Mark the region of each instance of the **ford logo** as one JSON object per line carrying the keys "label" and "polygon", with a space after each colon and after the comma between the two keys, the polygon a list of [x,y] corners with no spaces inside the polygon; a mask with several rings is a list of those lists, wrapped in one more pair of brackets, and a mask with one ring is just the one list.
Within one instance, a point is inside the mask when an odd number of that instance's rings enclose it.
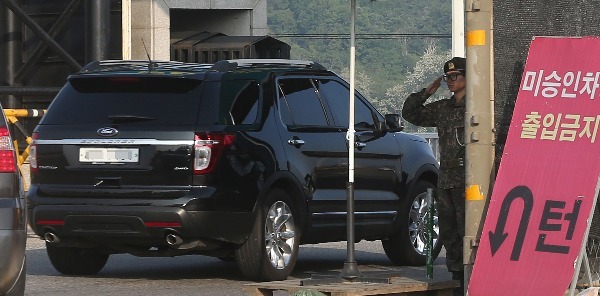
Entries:
{"label": "ford logo", "polygon": [[118,130],[114,128],[110,127],[105,127],[98,129],[97,132],[100,136],[106,136],[106,137],[110,136],[114,136],[118,134]]}

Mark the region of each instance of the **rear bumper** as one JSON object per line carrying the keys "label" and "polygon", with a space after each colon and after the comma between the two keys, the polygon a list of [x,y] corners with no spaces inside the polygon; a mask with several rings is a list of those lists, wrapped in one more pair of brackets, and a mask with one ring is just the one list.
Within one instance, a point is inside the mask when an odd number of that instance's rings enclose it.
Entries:
{"label": "rear bumper", "polygon": [[255,204],[251,200],[227,190],[218,190],[210,187],[200,187],[190,188],[177,196],[157,196],[156,192],[148,192],[145,199],[141,190],[131,191],[131,197],[125,197],[126,190],[119,190],[117,194],[104,193],[102,197],[96,192],[79,196],[44,195],[36,184],[32,184],[27,196],[28,208],[27,212],[29,224],[36,234],[42,237],[48,232],[52,232],[60,238],[70,239],[80,242],[89,242],[97,244],[114,245],[130,244],[138,246],[159,247],[165,244],[165,235],[173,233],[185,239],[198,239],[237,244],[243,243],[249,235],[254,221],[250,204]]}
{"label": "rear bumper", "polygon": [[48,232],[52,232],[62,238],[81,238],[113,244],[130,243],[152,246],[164,244],[164,239],[167,234],[174,233],[185,239],[206,239],[238,244],[244,243],[251,229],[252,214],[247,212],[221,212],[189,211],[176,207],[134,206],[78,205],[38,205],[29,210],[29,217],[30,225],[36,234],[42,237]]}
{"label": "rear bumper", "polygon": [[148,247],[165,245],[165,237],[169,234],[176,234],[185,239],[199,239],[241,244],[247,239],[252,223],[252,214],[245,212],[215,212],[187,211],[181,208],[169,207],[137,206],[100,206],[96,205],[82,206],[65,205],[61,206],[51,206],[39,205],[29,210],[29,216],[30,225],[34,232],[42,238],[46,232],[52,232],[62,239],[68,239],[83,240],[101,244],[114,245],[129,244]]}
{"label": "rear bumper", "polygon": [[26,229],[21,229],[19,230],[0,230],[0,255],[0,266],[2,266],[2,273],[0,273],[0,294],[3,295],[13,287],[19,276],[25,262],[26,240],[27,236]]}
{"label": "rear bumper", "polygon": [[253,224],[253,215],[247,204],[240,206],[242,197],[233,195],[229,192],[216,192],[214,188],[194,188],[184,195],[174,198],[159,198],[152,196],[140,199],[141,192],[135,191],[136,198],[125,198],[121,195],[115,196],[108,195],[104,197],[74,196],[49,196],[38,194],[37,186],[33,184],[28,193],[28,222],[35,233],[41,237],[48,232],[53,232],[65,243],[70,240],[78,243],[85,242],[102,245],[130,245],[150,247],[164,246],[166,234],[176,234],[184,239],[204,240],[238,244],[243,243],[249,235]]}

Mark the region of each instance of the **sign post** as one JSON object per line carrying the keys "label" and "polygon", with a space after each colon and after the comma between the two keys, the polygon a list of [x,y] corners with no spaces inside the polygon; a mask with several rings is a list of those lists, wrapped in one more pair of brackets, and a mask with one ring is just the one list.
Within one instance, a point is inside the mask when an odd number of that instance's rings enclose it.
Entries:
{"label": "sign post", "polygon": [[[589,234],[590,229],[594,214],[594,210],[598,199],[594,199],[591,213],[587,221],[587,227],[584,236],[582,245],[580,249],[580,253],[575,267],[575,271],[573,275],[569,292],[570,296],[574,295],[575,290],[579,276],[579,272],[581,268],[581,264],[583,263],[585,267],[585,277],[588,282],[590,287],[592,286],[592,281],[588,258],[587,254],[586,245],[588,240]],[[600,178],[598,179],[595,194],[597,197],[600,189]]]}
{"label": "sign post", "polygon": [[587,233],[591,213],[595,204],[600,167],[598,130],[600,126],[600,63],[600,37],[561,38],[557,37],[536,37],[532,42],[523,75],[502,160],[491,198],[468,290],[468,295],[563,295],[568,288],[574,274],[580,271],[575,266]]}

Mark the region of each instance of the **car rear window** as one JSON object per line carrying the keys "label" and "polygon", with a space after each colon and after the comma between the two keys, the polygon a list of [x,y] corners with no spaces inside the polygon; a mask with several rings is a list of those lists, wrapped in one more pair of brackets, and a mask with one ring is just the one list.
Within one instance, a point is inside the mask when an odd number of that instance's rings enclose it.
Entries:
{"label": "car rear window", "polygon": [[201,101],[201,81],[194,79],[154,77],[102,77],[100,78],[79,78],[71,79],[54,100],[40,124],[57,125],[70,124],[101,124],[122,123],[144,125],[195,125]]}

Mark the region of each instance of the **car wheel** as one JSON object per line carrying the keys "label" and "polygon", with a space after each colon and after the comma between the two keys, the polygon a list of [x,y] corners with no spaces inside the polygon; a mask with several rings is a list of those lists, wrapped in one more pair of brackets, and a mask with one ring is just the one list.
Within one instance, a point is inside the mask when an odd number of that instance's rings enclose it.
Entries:
{"label": "car wheel", "polygon": [[71,275],[86,275],[98,273],[105,265],[109,257],[109,253],[102,253],[95,249],[66,247],[58,247],[47,243],[46,245],[47,253],[52,264],[56,270],[64,274]]}
{"label": "car wheel", "polygon": [[[426,196],[428,188],[436,188],[433,184],[427,181],[422,180],[417,182],[402,208],[396,221],[397,225],[395,233],[387,239],[381,241],[385,252],[388,257],[393,263],[398,265],[421,266],[426,264],[426,242],[427,234],[426,229],[428,216]],[[439,228],[437,210],[435,210],[433,220],[433,259],[437,258],[441,250],[442,246],[438,239],[439,237]]]}
{"label": "car wheel", "polygon": [[26,260],[24,260],[22,269],[17,281],[12,289],[5,295],[8,296],[23,296],[25,291],[26,277]]}
{"label": "car wheel", "polygon": [[267,194],[262,206],[258,212],[256,221],[249,238],[236,252],[236,261],[240,270],[244,276],[252,280],[265,281],[284,280],[291,274],[297,259],[299,243],[299,232],[294,221],[295,209],[291,199],[287,193],[280,189],[273,189]]}

